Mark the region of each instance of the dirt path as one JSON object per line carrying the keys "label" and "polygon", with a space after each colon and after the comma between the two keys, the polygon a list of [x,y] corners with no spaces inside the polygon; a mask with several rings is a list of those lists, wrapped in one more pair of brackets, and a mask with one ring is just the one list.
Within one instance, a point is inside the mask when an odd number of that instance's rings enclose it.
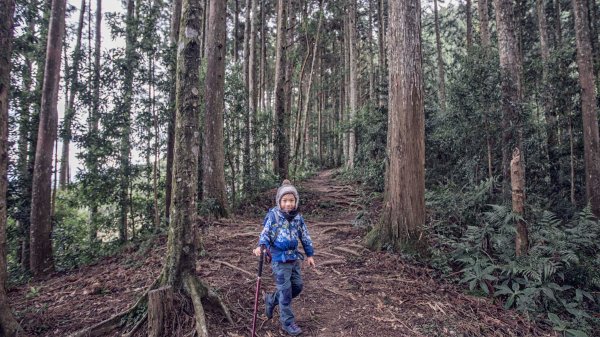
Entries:
{"label": "dirt path", "polygon": [[[315,246],[317,269],[303,268],[304,292],[292,303],[298,322],[306,336],[550,336],[515,313],[504,311],[501,306],[486,299],[463,295],[457,287],[439,280],[433,270],[406,262],[400,256],[383,252],[371,252],[361,246],[361,238],[365,233],[351,224],[361,208],[355,204],[358,193],[350,186],[341,185],[332,178],[334,171],[325,171],[298,185],[302,210]],[[32,335],[62,336],[106,318],[130,305],[158,275],[165,252],[163,237],[161,244],[143,254],[132,253],[112,258],[74,272],[13,290],[10,294],[10,299],[28,333]],[[225,322],[219,312],[207,310],[209,329],[214,336],[248,336],[252,315],[257,260],[251,253],[261,229],[262,215],[215,223],[204,235],[207,254],[199,260],[197,272],[202,278],[218,288],[233,312],[235,323],[233,327]],[[263,304],[261,300],[258,336],[284,336],[279,327],[277,309],[273,320],[267,320],[262,312]],[[262,289],[272,291],[274,286],[268,265],[265,269]],[[32,286],[36,293],[32,295]]]}

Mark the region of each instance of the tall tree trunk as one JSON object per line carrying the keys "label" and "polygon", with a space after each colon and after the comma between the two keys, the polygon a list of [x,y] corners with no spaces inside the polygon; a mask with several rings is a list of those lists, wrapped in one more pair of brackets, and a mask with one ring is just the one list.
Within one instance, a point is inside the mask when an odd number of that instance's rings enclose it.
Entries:
{"label": "tall tree trunk", "polygon": [[171,210],[171,221],[169,225],[168,250],[160,280],[160,285],[166,285],[178,290],[182,290],[191,297],[194,309],[196,332],[199,337],[208,337],[208,331],[201,301],[202,297],[210,296],[208,289],[195,277],[198,235],[194,230],[197,221],[196,200],[195,196],[198,183],[198,154],[200,150],[199,127],[199,112],[198,107],[201,103],[199,86],[200,80],[200,67],[201,45],[200,35],[201,27],[201,8],[199,0],[183,0],[182,9],[181,26],[177,62],[176,93],[176,118],[173,181],[173,198]]}
{"label": "tall tree trunk", "polygon": [[8,101],[9,93],[11,60],[13,33],[13,17],[15,6],[14,0],[2,0],[0,3],[0,335],[10,337],[16,336],[21,329],[20,325],[16,320],[9,306],[5,287],[8,279],[7,270],[6,234],[7,222],[7,187],[8,150],[9,146],[8,141]]}
{"label": "tall tree trunk", "polygon": [[466,0],[466,28],[467,32],[466,30],[467,41],[466,39],[467,45],[467,50],[470,50],[472,46],[472,39],[473,41],[472,32],[472,1],[470,0]]}
{"label": "tall tree trunk", "polygon": [[31,271],[37,276],[54,270],[52,251],[51,234],[52,229],[51,208],[51,177],[54,140],[57,132],[57,107],[60,73],[61,50],[64,33],[66,0],[53,0],[48,39],[41,104],[33,180],[33,188],[31,210],[30,249],[30,261]]}
{"label": "tall tree trunk", "polygon": [[375,71],[374,60],[375,56],[373,50],[373,4],[372,0],[368,0],[368,10],[367,14],[369,19],[368,22],[368,43],[369,75],[369,89],[368,93],[369,101],[369,105],[374,105],[375,85],[374,81]]}
{"label": "tall tree trunk", "polygon": [[239,1],[241,0],[235,0],[234,17],[233,39],[233,43],[232,54],[234,63],[237,63],[238,59],[238,53],[239,45],[238,47],[239,37]]}
{"label": "tall tree trunk", "polygon": [[[349,7],[349,36],[350,80],[349,114],[348,121],[351,125],[356,117],[358,109],[359,90],[358,83],[359,79],[358,59],[357,22],[357,5],[356,0],[351,0]],[[348,144],[348,156],[346,166],[353,169],[356,149],[356,141],[355,130],[353,126],[349,126]]]}
{"label": "tall tree trunk", "polygon": [[586,0],[572,0],[572,4],[575,15],[576,41],[577,47],[577,60],[579,76],[579,81],[581,88],[581,99],[583,126],[584,150],[586,193],[587,200],[590,205],[595,216],[600,217],[600,139],[599,135],[595,87],[595,77],[594,75],[590,34],[588,17],[589,11]]}
{"label": "tall tree trunk", "polygon": [[[589,0],[589,16],[591,39],[591,43],[594,65],[596,79],[600,78],[600,35],[600,11],[598,7],[599,6],[596,0]],[[600,90],[600,81],[597,81],[597,90]]]}
{"label": "tall tree trunk", "polygon": [[287,125],[286,124],[287,119],[285,107],[286,103],[285,90],[286,79],[285,75],[286,71],[286,46],[287,14],[285,0],[278,0],[277,5],[277,21],[276,54],[275,77],[276,81],[275,86],[275,110],[276,122],[274,143],[275,141],[275,148],[276,174],[282,179],[288,177],[288,163],[289,141],[286,132]]}
{"label": "tall tree trunk", "polygon": [[478,9],[480,24],[480,35],[481,43],[483,47],[488,47],[490,44],[489,23],[488,0],[478,0]]}
{"label": "tall tree trunk", "polygon": [[204,127],[205,133],[204,140],[203,163],[205,198],[214,199],[217,207],[213,209],[215,216],[227,216],[228,212],[227,202],[225,189],[224,158],[223,112],[224,108],[224,87],[226,40],[226,5],[222,0],[211,0],[210,12],[208,16],[207,57],[207,71],[205,83],[206,114]]}
{"label": "tall tree trunk", "polygon": [[379,106],[384,107],[386,103],[385,95],[383,94],[387,79],[386,74],[387,65],[386,61],[386,57],[385,32],[386,32],[385,25],[385,11],[384,0],[380,0],[378,7],[379,29]]}
{"label": "tall tree trunk", "polygon": [[[92,110],[89,119],[89,127],[92,135],[98,134],[100,110],[100,74],[101,44],[101,40],[102,0],[96,0],[95,27],[95,38],[93,75],[93,87]],[[98,229],[97,222],[98,206],[99,202],[98,198],[94,196],[90,203],[90,211],[89,215],[90,229],[89,234],[90,242],[95,243],[97,239],[97,233]],[[96,144],[90,146],[91,152],[87,165],[89,171],[93,177],[97,177],[98,167],[97,168],[98,162],[95,152]]]}
{"label": "tall tree trunk", "polygon": [[559,185],[559,165],[557,165],[559,157],[557,150],[558,143],[557,138],[557,120],[554,109],[554,100],[552,96],[552,87],[549,82],[550,64],[550,57],[548,31],[545,8],[545,0],[536,0],[536,7],[538,22],[538,27],[540,39],[540,46],[542,65],[542,79],[541,90],[542,106],[546,121],[546,142],[549,164],[549,169],[550,185],[553,189],[557,189]]}
{"label": "tall tree trunk", "polygon": [[[31,107],[32,95],[27,95],[21,99],[19,125],[18,156],[16,164],[19,190],[18,194],[19,202],[19,210],[15,216],[18,225],[19,233],[17,252],[17,258],[23,269],[28,271],[29,267],[29,223],[31,194],[27,193],[31,188],[31,173],[29,170],[29,131],[32,127],[30,120],[32,117]],[[32,88],[33,61],[30,55],[26,55],[24,65],[22,72],[22,89],[23,93],[29,93]],[[29,23],[25,31],[29,36],[28,43],[33,44],[33,38],[35,35],[35,21],[33,17],[33,10],[30,9],[26,11],[25,18]],[[37,2],[33,0],[30,7],[37,7]]]}
{"label": "tall tree trunk", "polygon": [[251,155],[250,153],[251,149],[250,139],[251,139],[251,110],[249,97],[250,77],[250,49],[251,21],[255,17],[251,14],[253,9],[252,5],[255,0],[246,0],[245,12],[244,35],[243,63],[244,93],[244,125],[245,129],[243,141],[244,143],[243,160],[243,191],[250,194],[252,176],[250,163]]}
{"label": "tall tree trunk", "polygon": [[181,28],[179,38],[179,45],[177,59],[176,94],[176,107],[177,121],[175,132],[173,195],[170,228],[168,242],[169,252],[163,268],[162,283],[181,287],[183,283],[183,272],[194,272],[196,258],[195,233],[192,228],[197,222],[196,199],[192,196],[196,196],[199,143],[199,112],[198,107],[201,103],[199,97],[199,71],[201,51],[201,24],[202,12],[200,0],[183,0],[182,5]]}
{"label": "tall tree trunk", "polygon": [[[320,32],[322,24],[323,12],[323,0],[321,0],[319,4],[319,13],[318,11],[319,18],[317,26],[316,36],[313,45],[311,67],[309,74],[303,108],[304,123],[304,135],[302,143],[302,148],[300,153],[306,154],[306,142],[308,142],[308,132],[310,120],[309,115],[309,105],[311,101],[311,94],[313,79],[317,57],[319,45]],[[307,156],[303,157],[306,158]]]}
{"label": "tall tree trunk", "polygon": [[122,116],[120,155],[120,175],[119,198],[120,219],[119,232],[119,238],[120,242],[124,242],[128,240],[127,232],[128,224],[127,216],[130,205],[129,192],[130,176],[131,172],[130,168],[131,142],[130,136],[131,130],[131,112],[133,100],[133,81],[135,64],[134,55],[136,49],[135,44],[136,24],[134,16],[134,0],[127,0],[126,28],[125,67],[125,73],[123,85],[123,100],[118,111]]}
{"label": "tall tree trunk", "polygon": [[266,83],[266,42],[267,44],[266,32],[265,25],[266,27],[265,17],[266,19],[265,13],[266,9],[265,7],[264,0],[262,0],[260,7],[261,18],[260,35],[260,74],[259,87],[258,89],[260,97],[259,102],[259,110],[263,113],[267,110],[266,105],[265,99]]}
{"label": "tall tree trunk", "polygon": [[[292,136],[291,143],[291,147],[290,151],[293,152],[292,159],[296,164],[299,160],[299,150],[301,141],[302,129],[303,97],[302,93],[304,86],[305,81],[306,65],[308,61],[310,54],[310,50],[311,49],[307,48],[305,57],[300,70],[298,90],[299,91],[298,98],[295,126],[293,129],[293,133],[296,137]],[[294,176],[296,171],[297,163],[294,167]],[[308,19],[304,17],[303,21],[307,21]],[[290,116],[292,110],[290,108]],[[307,41],[307,46],[308,48],[308,39]]]}
{"label": "tall tree trunk", "polygon": [[[32,38],[35,34],[34,24],[30,24],[31,43],[36,45],[32,51],[35,55],[33,58],[36,70],[34,90],[30,94],[28,98],[27,108],[32,107],[29,122],[26,128],[26,139],[28,140],[26,161],[24,174],[20,178],[21,189],[20,202],[19,219],[22,227],[20,232],[24,239],[23,240],[21,250],[21,264],[25,270],[30,270],[30,258],[31,252],[30,248],[31,214],[31,206],[33,190],[33,175],[35,163],[40,115],[42,96],[42,88],[44,80],[48,38],[48,25],[41,26],[38,39]],[[40,4],[34,0],[28,10],[26,16],[32,22],[39,22],[38,14],[39,6],[43,9],[43,17],[42,22],[49,22],[51,13],[51,2],[47,1]]]}
{"label": "tall tree trunk", "polygon": [[516,31],[513,10],[513,5],[511,0],[494,0],[498,33],[502,90],[502,119],[501,126],[503,131],[502,138],[503,187],[505,198],[507,198],[510,190],[510,152],[516,147],[522,148],[521,112],[522,96],[522,67],[520,61],[518,42],[515,33]]}
{"label": "tall tree trunk", "polygon": [[77,36],[74,51],[72,69],[70,75],[71,88],[68,101],[68,106],[66,110],[63,122],[62,137],[62,146],[61,165],[59,182],[61,188],[64,188],[68,182],[69,178],[69,151],[72,134],[71,126],[75,113],[74,104],[75,96],[79,86],[78,77],[79,64],[82,56],[81,46],[81,42],[86,6],[86,1],[82,0],[81,4],[79,21],[77,31]]}
{"label": "tall tree trunk", "polygon": [[554,26],[555,41],[557,46],[561,46],[562,44],[562,33],[561,14],[562,10],[561,5],[561,0],[554,0],[554,11],[555,19],[554,17],[555,27]]}
{"label": "tall tree trunk", "polygon": [[[153,197],[154,205],[153,203],[154,213],[154,230],[158,229],[160,226],[160,218],[161,220],[160,207],[158,202],[159,198],[159,193],[158,180],[160,176],[159,162],[160,158],[160,138],[159,117],[158,111],[155,108],[153,117],[154,121],[154,125],[155,137],[154,149],[153,172]],[[154,96],[152,100],[155,100]]]}
{"label": "tall tree trunk", "polygon": [[[488,0],[478,0],[478,11],[480,23],[480,33],[481,45],[483,48],[485,53],[489,53],[490,39],[489,31]],[[484,112],[484,119],[486,138],[487,155],[488,169],[488,179],[493,179],[493,163],[492,142],[492,138],[490,134],[490,124],[488,114],[487,112]],[[486,102],[483,102],[483,106],[485,106]],[[493,191],[490,189],[490,193]]]}
{"label": "tall tree trunk", "polygon": [[[173,162],[174,140],[174,132],[176,120],[176,113],[175,109],[176,99],[175,87],[171,85],[169,93],[169,115],[167,147],[166,173],[165,182],[165,214],[168,224],[170,217],[170,211],[172,191],[172,172]],[[176,68],[177,46],[181,16],[182,0],[174,0],[173,2],[170,33],[169,37],[170,49],[170,61],[169,76],[174,83],[176,76]]]}
{"label": "tall tree trunk", "polygon": [[256,57],[255,49],[256,41],[256,4],[258,0],[247,0],[246,17],[247,21],[246,24],[245,49],[245,61],[246,70],[244,70],[246,86],[246,100],[247,104],[246,115],[246,127],[244,141],[244,188],[247,193],[251,193],[253,189],[253,181],[255,178],[253,160],[255,150],[253,142],[253,136],[256,116],[256,95],[255,90],[256,78]]}
{"label": "tall tree trunk", "polygon": [[441,38],[438,11],[437,0],[434,0],[434,23],[435,27],[436,47],[437,56],[438,76],[438,102],[442,113],[445,113],[446,109],[446,100],[445,77],[445,68],[443,59]]}
{"label": "tall tree trunk", "polygon": [[423,227],[425,223],[425,185],[424,94],[422,74],[420,0],[390,0],[388,37],[389,81],[389,107],[388,122],[386,180],[384,195],[384,206],[380,221],[367,237],[367,242],[371,247],[380,248],[388,246],[392,248],[422,252],[426,249]]}

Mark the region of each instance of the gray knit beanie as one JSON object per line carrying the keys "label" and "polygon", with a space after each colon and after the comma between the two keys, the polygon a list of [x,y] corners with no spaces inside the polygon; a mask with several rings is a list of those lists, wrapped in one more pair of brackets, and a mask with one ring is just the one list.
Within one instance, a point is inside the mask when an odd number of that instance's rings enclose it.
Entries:
{"label": "gray knit beanie", "polygon": [[278,208],[280,206],[280,202],[283,196],[287,194],[293,194],[296,200],[296,203],[295,208],[297,209],[299,205],[299,194],[295,187],[294,187],[288,179],[285,179],[282,183],[282,185],[278,188],[276,196],[276,204]]}

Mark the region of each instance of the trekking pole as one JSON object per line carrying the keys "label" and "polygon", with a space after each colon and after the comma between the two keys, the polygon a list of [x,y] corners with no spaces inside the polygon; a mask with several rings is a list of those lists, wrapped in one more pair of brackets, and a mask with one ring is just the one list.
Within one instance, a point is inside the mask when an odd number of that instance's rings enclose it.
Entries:
{"label": "trekking pole", "polygon": [[264,256],[265,248],[264,246],[261,246],[260,256],[259,259],[258,274],[256,286],[255,298],[254,311],[252,325],[252,337],[255,337],[256,322],[257,314],[258,309],[259,295],[261,280],[263,265]]}

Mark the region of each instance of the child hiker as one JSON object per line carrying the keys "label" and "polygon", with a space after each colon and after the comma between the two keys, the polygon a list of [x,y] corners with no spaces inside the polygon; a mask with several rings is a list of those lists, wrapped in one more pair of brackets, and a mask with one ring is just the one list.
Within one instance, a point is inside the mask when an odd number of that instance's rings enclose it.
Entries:
{"label": "child hiker", "polygon": [[269,210],[264,220],[264,226],[259,239],[259,246],[252,252],[259,257],[262,245],[270,252],[272,269],[275,280],[276,290],[273,294],[266,293],[264,297],[265,305],[265,313],[268,319],[272,318],[275,306],[279,305],[280,322],[284,331],[293,336],[300,335],[302,331],[295,321],[291,306],[292,299],[299,295],[303,287],[300,264],[304,257],[297,249],[300,241],[307,256],[305,262],[314,269],[315,265],[313,256],[314,252],[312,242],[302,215],[298,214],[299,195],[295,187],[286,179],[278,189],[276,196],[276,206]]}

